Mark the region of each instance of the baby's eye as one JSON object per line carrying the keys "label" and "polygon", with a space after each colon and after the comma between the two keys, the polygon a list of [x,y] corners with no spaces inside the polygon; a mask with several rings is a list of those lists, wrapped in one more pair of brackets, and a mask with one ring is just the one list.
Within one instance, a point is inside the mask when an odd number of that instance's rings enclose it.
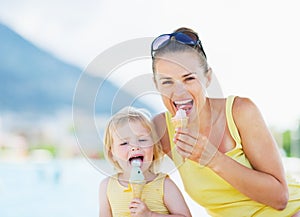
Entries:
{"label": "baby's eye", "polygon": [[128,142],[123,142],[119,144],[121,145],[120,146],[128,145]]}
{"label": "baby's eye", "polygon": [[149,140],[145,139],[139,139],[139,142],[147,142]]}

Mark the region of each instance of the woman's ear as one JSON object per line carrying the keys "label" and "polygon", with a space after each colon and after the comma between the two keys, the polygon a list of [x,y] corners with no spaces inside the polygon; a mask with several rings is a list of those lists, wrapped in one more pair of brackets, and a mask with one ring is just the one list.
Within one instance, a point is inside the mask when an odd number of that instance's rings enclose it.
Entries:
{"label": "woman's ear", "polygon": [[205,87],[208,88],[209,84],[210,85],[212,77],[212,70],[213,69],[209,68],[205,75],[206,79]]}

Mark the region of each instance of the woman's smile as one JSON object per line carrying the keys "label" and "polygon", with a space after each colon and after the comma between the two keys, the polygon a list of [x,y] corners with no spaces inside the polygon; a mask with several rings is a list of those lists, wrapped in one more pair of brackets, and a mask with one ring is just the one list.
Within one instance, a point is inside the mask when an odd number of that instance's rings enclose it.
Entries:
{"label": "woman's smile", "polygon": [[173,103],[176,109],[176,111],[180,109],[182,109],[186,111],[187,115],[190,113],[193,106],[193,101],[194,103],[193,99],[187,99],[185,100],[177,100],[173,101]]}

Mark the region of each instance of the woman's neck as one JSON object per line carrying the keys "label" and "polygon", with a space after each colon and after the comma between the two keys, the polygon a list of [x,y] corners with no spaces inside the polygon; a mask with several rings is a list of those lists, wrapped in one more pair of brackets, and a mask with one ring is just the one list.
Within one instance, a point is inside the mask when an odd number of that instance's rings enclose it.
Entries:
{"label": "woman's neck", "polygon": [[208,136],[211,132],[212,128],[214,128],[214,127],[218,121],[222,116],[223,113],[222,104],[220,100],[216,100],[208,98],[206,98],[205,104],[199,113],[197,117],[199,117],[188,127],[191,127],[191,129],[195,129],[203,135],[204,135]]}
{"label": "woman's neck", "polygon": [[207,98],[201,110],[198,112],[196,117],[195,118],[195,119],[190,122],[188,127],[191,129],[194,129],[202,134],[206,134],[204,133],[210,130],[210,127],[213,120],[212,119],[211,103],[209,98]]}

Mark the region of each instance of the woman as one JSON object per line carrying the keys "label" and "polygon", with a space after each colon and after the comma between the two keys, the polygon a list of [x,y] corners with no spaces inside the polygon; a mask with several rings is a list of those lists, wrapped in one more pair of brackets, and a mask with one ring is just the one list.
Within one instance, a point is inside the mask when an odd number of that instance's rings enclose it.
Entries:
{"label": "woman", "polygon": [[[207,62],[206,56],[197,33],[187,28],[179,28],[171,34],[165,34],[158,37],[152,43],[151,52],[153,63],[154,82],[168,111],[158,115],[153,119],[159,133],[164,152],[169,155],[178,167],[186,191],[194,200],[204,207],[211,216],[300,216],[300,184],[295,181],[286,178],[277,145],[267,127],[258,108],[250,99],[232,96],[227,98],[214,99],[206,96],[205,90],[210,84],[212,71]],[[189,119],[187,127],[175,129],[170,120],[179,109],[184,109]]]}

